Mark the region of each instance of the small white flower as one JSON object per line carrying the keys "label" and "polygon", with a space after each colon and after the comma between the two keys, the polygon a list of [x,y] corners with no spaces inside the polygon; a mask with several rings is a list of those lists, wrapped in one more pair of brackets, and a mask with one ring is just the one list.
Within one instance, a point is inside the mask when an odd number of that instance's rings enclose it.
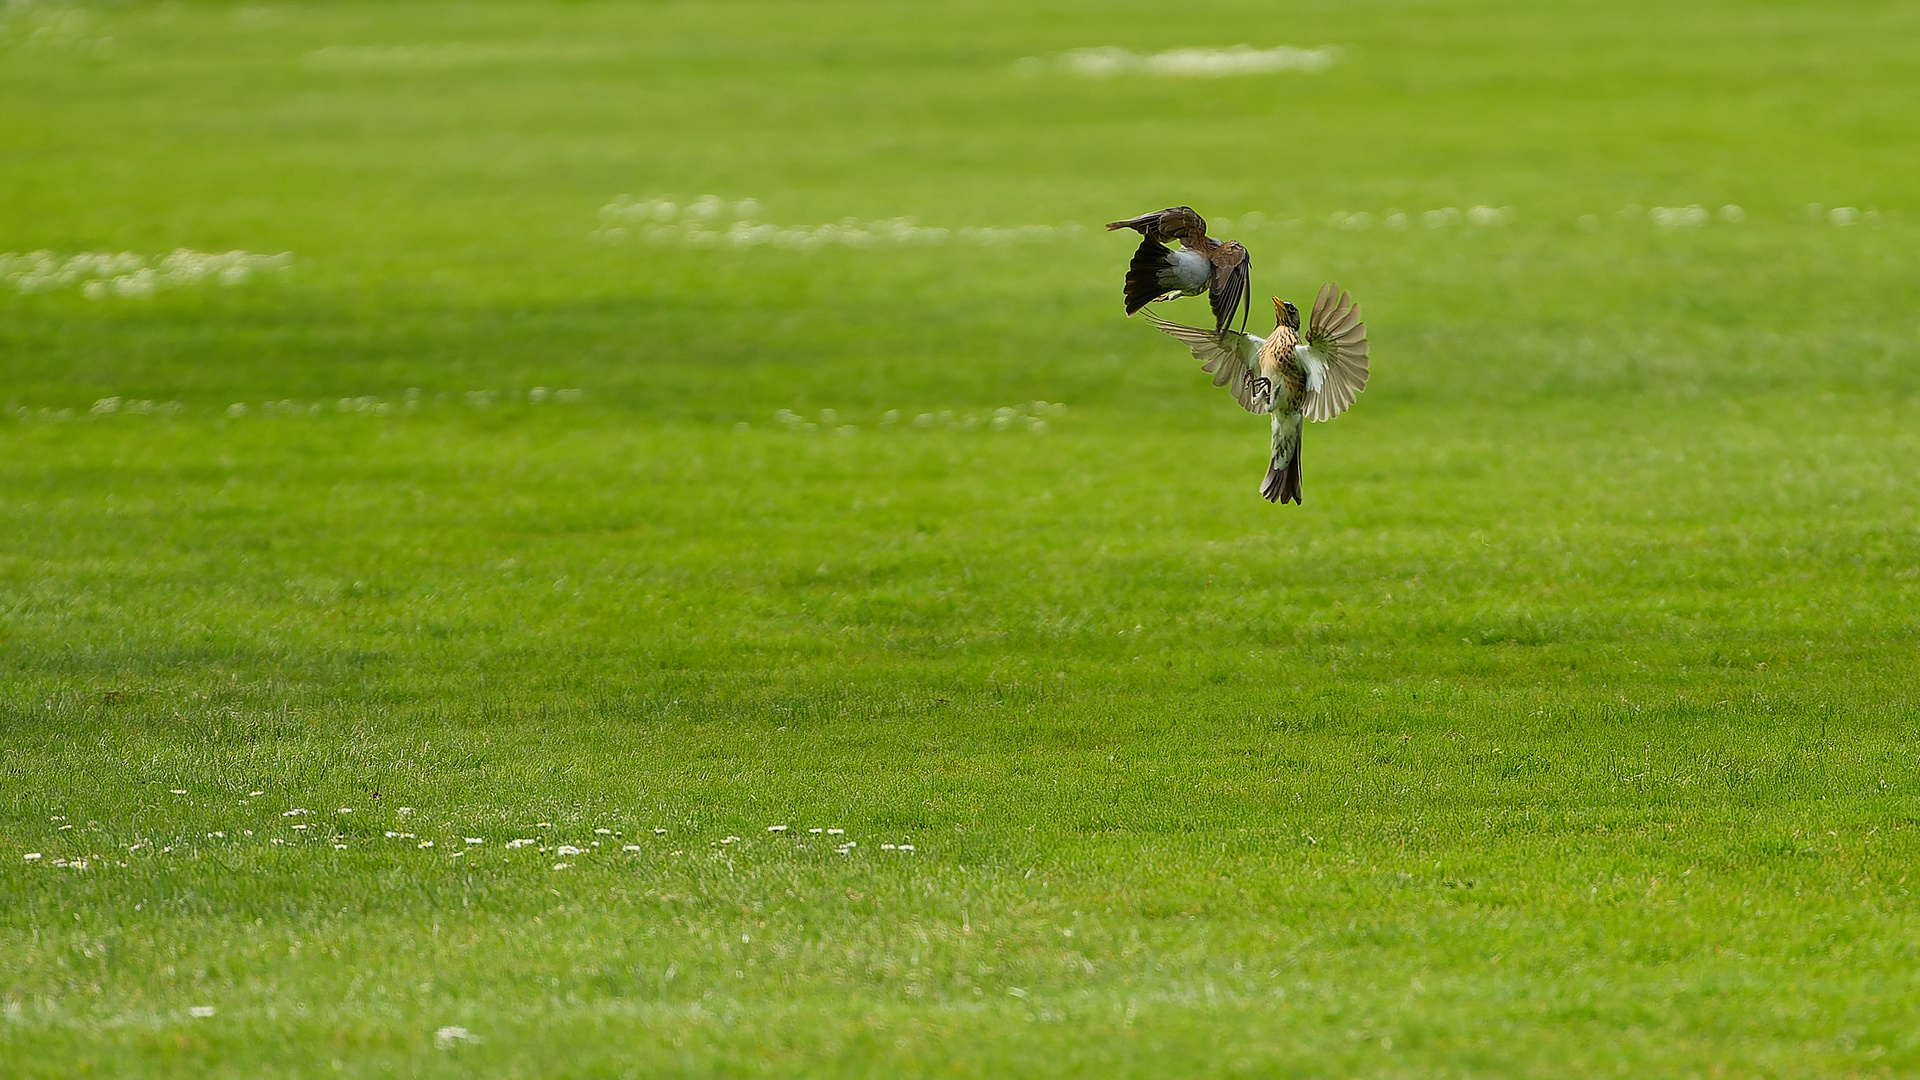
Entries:
{"label": "small white flower", "polygon": [[596,835],[611,835],[612,830],[605,828],[595,828],[594,831]]}
{"label": "small white flower", "polygon": [[563,862],[553,864],[552,869],[557,871],[560,870],[568,869],[571,864]]}
{"label": "small white flower", "polygon": [[415,810],[411,807],[402,806],[397,808],[396,812],[401,815],[411,815]]}
{"label": "small white flower", "polygon": [[474,837],[466,837],[464,839],[466,844],[471,845],[480,845],[485,843],[484,838]]}
{"label": "small white flower", "polygon": [[188,1011],[191,1016],[197,1018],[208,1018],[214,1016],[216,1012],[215,1007],[208,1005],[190,1007]]}
{"label": "small white flower", "polygon": [[347,850],[348,845],[341,843],[337,843],[332,846],[337,850]]}
{"label": "small white flower", "polygon": [[642,850],[641,845],[635,844],[623,845],[622,851],[637,852]]}
{"label": "small white flower", "polygon": [[24,853],[24,861],[40,861],[43,857],[43,853],[37,852]]}
{"label": "small white flower", "polygon": [[264,795],[267,792],[263,791],[253,791],[249,792],[249,797],[256,797]]}
{"label": "small white flower", "polygon": [[188,793],[186,789],[170,789],[170,793],[177,795],[184,795]]}
{"label": "small white flower", "polygon": [[843,835],[845,832],[844,828],[828,828],[825,832],[829,835]]}
{"label": "small white flower", "polygon": [[775,824],[767,827],[768,832],[778,833],[788,831],[789,826],[785,824]]}
{"label": "small white flower", "polygon": [[342,807],[337,810],[337,814],[350,814],[354,813],[354,809],[350,807]]}
{"label": "small white flower", "polygon": [[506,847],[509,849],[515,849],[536,843],[537,841],[531,838],[517,838],[507,842]]}
{"label": "small white flower", "polygon": [[820,834],[824,832],[823,828],[813,827],[807,831],[811,834]]}
{"label": "small white flower", "polygon": [[437,1049],[448,1050],[463,1042],[469,1042],[478,1043],[481,1038],[462,1026],[447,1026],[439,1029],[434,1033],[434,1044]]}
{"label": "small white flower", "polygon": [[284,817],[291,817],[307,815],[312,812],[304,808],[296,808],[282,813]]}
{"label": "small white flower", "polygon": [[306,830],[310,827],[306,824],[297,824],[291,827],[295,830],[300,831]]}
{"label": "small white flower", "polygon": [[657,827],[652,830],[655,835],[665,835],[668,829]]}
{"label": "small white flower", "polygon": [[[270,843],[277,845],[283,845],[285,841],[279,838],[273,838]],[[172,848],[167,848],[169,852]]]}
{"label": "small white flower", "polygon": [[908,843],[897,845],[896,850],[912,852],[916,850],[913,844]]}
{"label": "small white flower", "polygon": [[420,841],[417,847],[420,849],[425,849],[434,847],[435,842],[431,839]]}
{"label": "small white flower", "polygon": [[574,856],[584,853],[581,848],[571,845],[560,845],[555,850],[556,855],[563,857]]}

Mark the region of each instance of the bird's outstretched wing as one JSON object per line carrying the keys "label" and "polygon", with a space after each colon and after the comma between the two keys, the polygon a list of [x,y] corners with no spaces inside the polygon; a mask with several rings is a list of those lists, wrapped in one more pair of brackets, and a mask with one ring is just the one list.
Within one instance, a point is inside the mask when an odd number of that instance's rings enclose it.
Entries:
{"label": "bird's outstretched wing", "polygon": [[1249,412],[1264,414],[1272,408],[1272,387],[1269,381],[1258,374],[1258,355],[1264,338],[1234,330],[1208,330],[1168,321],[1148,311],[1145,316],[1159,329],[1187,345],[1195,359],[1202,361],[1202,370],[1212,375],[1214,385],[1228,389],[1238,403]]}
{"label": "bird's outstretched wing", "polygon": [[[1306,417],[1317,422],[1328,420],[1344,412],[1366,386],[1369,372],[1369,345],[1359,306],[1335,283],[1329,282],[1322,287],[1315,301],[1302,345],[1321,369],[1317,387],[1310,387],[1300,407]],[[1309,362],[1309,375],[1311,380],[1314,364]]]}
{"label": "bird's outstretched wing", "polygon": [[1177,240],[1191,247],[1195,238],[1205,239],[1206,221],[1190,207],[1180,206],[1165,209],[1133,218],[1108,223],[1106,228],[1110,231],[1126,228],[1136,229],[1145,237],[1163,243]]}
{"label": "bird's outstretched wing", "polygon": [[1250,257],[1244,247],[1235,241],[1220,245],[1212,259],[1209,299],[1211,308],[1216,320],[1216,330],[1225,332],[1231,324],[1236,314],[1245,308],[1250,309]]}

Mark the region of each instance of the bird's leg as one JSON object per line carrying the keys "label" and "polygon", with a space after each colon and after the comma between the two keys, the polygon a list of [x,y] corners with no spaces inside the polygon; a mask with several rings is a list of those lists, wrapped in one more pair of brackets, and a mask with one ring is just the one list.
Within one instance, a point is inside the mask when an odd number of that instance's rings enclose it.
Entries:
{"label": "bird's leg", "polygon": [[1248,372],[1246,377],[1249,388],[1248,401],[1260,412],[1269,411],[1272,403],[1273,385],[1270,379]]}

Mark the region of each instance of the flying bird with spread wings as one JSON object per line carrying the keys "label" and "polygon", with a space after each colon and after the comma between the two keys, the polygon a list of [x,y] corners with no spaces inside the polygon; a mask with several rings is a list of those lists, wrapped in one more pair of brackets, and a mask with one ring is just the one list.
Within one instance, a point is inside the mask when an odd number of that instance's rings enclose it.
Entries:
{"label": "flying bird with spread wings", "polygon": [[1174,323],[1147,312],[1154,325],[1186,345],[1216,386],[1226,388],[1247,412],[1271,417],[1271,459],[1259,492],[1270,502],[1301,503],[1301,439],[1304,420],[1326,421],[1344,412],[1368,383],[1369,345],[1359,306],[1333,282],[1325,284],[1317,296],[1303,336],[1298,309],[1290,302],[1274,297],[1277,326],[1266,338],[1219,326],[1211,330]]}
{"label": "flying bird with spread wings", "polygon": [[[1153,302],[1207,293],[1216,322],[1215,331],[1225,332],[1243,306],[1251,306],[1250,259],[1246,249],[1236,241],[1218,241],[1206,235],[1206,221],[1190,207],[1178,206],[1107,224],[1107,230],[1134,229],[1143,235],[1126,274],[1124,291],[1126,315],[1131,316]],[[1166,244],[1176,241],[1181,247],[1171,250]]]}

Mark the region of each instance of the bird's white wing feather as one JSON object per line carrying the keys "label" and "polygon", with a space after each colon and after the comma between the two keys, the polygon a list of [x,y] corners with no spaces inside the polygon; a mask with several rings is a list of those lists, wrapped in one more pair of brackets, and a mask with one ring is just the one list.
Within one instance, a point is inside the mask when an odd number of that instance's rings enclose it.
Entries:
{"label": "bird's white wing feather", "polygon": [[1188,326],[1163,319],[1150,312],[1145,312],[1148,319],[1159,329],[1187,345],[1194,358],[1202,361],[1202,370],[1212,375],[1214,385],[1228,389],[1238,403],[1249,412],[1263,414],[1271,408],[1271,388],[1265,379],[1257,375],[1259,350],[1264,343],[1263,337],[1232,330],[1218,331]]}
{"label": "bird's white wing feather", "polygon": [[1295,345],[1294,352],[1295,358],[1306,377],[1306,393],[1317,394],[1324,388],[1328,368],[1312,347],[1304,343]]}

